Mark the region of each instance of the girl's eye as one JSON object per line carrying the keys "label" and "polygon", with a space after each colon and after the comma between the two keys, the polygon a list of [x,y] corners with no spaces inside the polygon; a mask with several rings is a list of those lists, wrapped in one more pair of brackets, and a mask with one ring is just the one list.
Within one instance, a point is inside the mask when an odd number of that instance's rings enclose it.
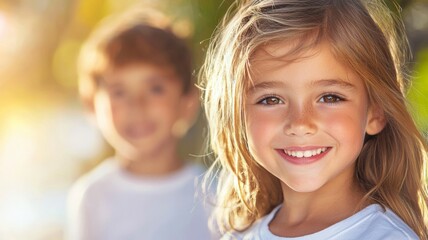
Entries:
{"label": "girl's eye", "polygon": [[323,103],[336,103],[340,102],[344,100],[343,98],[333,94],[328,94],[323,96],[322,96],[319,101]]}
{"label": "girl's eye", "polygon": [[273,96],[268,96],[270,97],[266,97],[262,99],[257,103],[260,104],[267,105],[271,105],[282,104],[283,102],[283,101],[277,97]]}

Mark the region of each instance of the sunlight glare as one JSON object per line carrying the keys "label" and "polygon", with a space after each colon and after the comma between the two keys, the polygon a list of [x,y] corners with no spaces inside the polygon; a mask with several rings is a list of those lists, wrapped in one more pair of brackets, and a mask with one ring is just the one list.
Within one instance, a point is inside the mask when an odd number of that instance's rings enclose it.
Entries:
{"label": "sunlight glare", "polygon": [[0,12],[0,39],[2,40],[4,36],[6,36],[7,31],[8,27],[6,15],[5,17],[4,13]]}

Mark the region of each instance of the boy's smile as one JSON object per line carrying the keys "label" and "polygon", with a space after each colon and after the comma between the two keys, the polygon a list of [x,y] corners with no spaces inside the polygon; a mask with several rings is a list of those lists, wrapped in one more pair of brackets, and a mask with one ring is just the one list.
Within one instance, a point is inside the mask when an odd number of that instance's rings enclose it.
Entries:
{"label": "boy's smile", "polygon": [[382,129],[373,128],[372,110],[369,105],[367,93],[363,81],[355,74],[335,59],[331,52],[328,44],[321,44],[314,49],[305,52],[295,60],[289,61],[283,57],[290,49],[291,44],[275,44],[256,52],[251,62],[252,80],[252,85],[248,86],[245,97],[246,129],[250,151],[256,161],[274,175],[281,180],[283,187],[295,192],[313,192],[329,186],[335,186],[334,182],[353,181],[355,162],[362,148],[365,134],[375,134]]}
{"label": "boy's smile", "polygon": [[148,137],[156,131],[156,124],[153,122],[147,122],[145,123],[138,123],[130,124],[124,128],[123,133],[124,131],[124,136],[127,138],[136,140]]}

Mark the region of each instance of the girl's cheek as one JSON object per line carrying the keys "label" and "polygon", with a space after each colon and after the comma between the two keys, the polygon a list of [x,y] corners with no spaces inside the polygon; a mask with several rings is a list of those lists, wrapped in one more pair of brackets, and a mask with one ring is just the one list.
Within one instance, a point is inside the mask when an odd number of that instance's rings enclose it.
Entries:
{"label": "girl's cheek", "polygon": [[324,115],[320,121],[323,125],[325,130],[329,132],[331,135],[338,136],[347,136],[341,139],[357,139],[364,135],[364,131],[362,127],[362,119],[358,115],[349,113],[335,113],[337,114]]}
{"label": "girl's cheek", "polygon": [[281,135],[283,131],[284,121],[284,117],[277,111],[251,111],[251,110],[246,113],[246,131],[250,139],[249,140],[254,143],[265,142],[269,142],[277,134]]}

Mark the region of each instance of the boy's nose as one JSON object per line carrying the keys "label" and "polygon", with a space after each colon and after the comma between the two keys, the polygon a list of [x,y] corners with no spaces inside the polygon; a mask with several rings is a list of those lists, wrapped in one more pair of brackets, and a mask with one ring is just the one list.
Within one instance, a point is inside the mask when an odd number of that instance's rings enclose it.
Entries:
{"label": "boy's nose", "polygon": [[286,117],[286,123],[284,129],[284,133],[289,136],[302,136],[311,135],[315,133],[317,128],[314,120],[315,114],[313,114],[313,109],[309,106],[293,106],[295,107],[290,107],[289,111]]}
{"label": "boy's nose", "polygon": [[138,108],[144,108],[147,104],[147,100],[145,96],[139,95],[138,96],[134,96],[129,99],[130,101],[127,103],[133,107]]}
{"label": "boy's nose", "polygon": [[135,96],[130,98],[129,98],[127,102],[127,110],[133,117],[138,119],[143,117],[146,116],[147,112],[148,111],[149,111],[148,105],[148,101],[145,97],[139,96]]}

